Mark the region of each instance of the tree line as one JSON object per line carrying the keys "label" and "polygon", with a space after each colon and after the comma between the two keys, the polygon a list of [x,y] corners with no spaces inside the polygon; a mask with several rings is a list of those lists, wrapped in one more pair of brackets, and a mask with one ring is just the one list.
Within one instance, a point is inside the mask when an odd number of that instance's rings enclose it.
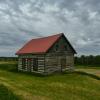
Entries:
{"label": "tree line", "polygon": [[94,65],[99,66],[100,66],[100,55],[95,56],[91,55],[87,56],[83,55],[79,57],[75,57],[75,64],[78,65],[91,65],[96,66]]}
{"label": "tree line", "polygon": [[17,61],[18,59],[18,57],[0,57],[0,61]]}

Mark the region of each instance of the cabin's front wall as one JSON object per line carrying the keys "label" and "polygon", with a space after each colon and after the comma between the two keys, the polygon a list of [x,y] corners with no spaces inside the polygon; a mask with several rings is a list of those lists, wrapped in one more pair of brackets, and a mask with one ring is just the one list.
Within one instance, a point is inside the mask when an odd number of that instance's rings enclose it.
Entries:
{"label": "cabin's front wall", "polygon": [[[32,72],[36,72],[43,73],[44,71],[44,63],[45,63],[44,59],[44,55],[19,55],[18,66],[18,70],[21,71]],[[36,65],[35,67],[37,67],[37,71],[36,69],[35,71],[33,67],[34,67],[34,58],[35,59],[37,59],[37,66]],[[23,67],[23,61],[21,60],[25,59],[25,63]],[[32,60],[30,61],[27,60]],[[30,64],[30,65],[29,66],[29,64]]]}

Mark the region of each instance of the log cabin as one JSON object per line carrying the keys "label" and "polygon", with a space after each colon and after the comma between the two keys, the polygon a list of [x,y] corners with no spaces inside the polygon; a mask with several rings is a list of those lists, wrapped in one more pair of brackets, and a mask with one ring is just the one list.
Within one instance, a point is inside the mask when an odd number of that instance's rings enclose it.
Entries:
{"label": "log cabin", "polygon": [[64,33],[60,33],[58,34],[46,37],[38,38],[30,40],[29,42],[24,45],[21,49],[16,52],[16,55],[18,55],[18,69],[19,71],[34,72],[44,74],[49,74],[56,71],[62,71],[60,72],[67,70],[73,70],[74,68],[74,54],[76,54],[76,52],[74,48],[72,46],[68,40],[65,36]]}

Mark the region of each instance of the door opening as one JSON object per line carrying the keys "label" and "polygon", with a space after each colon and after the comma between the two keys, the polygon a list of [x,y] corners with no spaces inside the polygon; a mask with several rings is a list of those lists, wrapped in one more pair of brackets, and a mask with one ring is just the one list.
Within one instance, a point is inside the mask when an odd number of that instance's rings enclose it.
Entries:
{"label": "door opening", "polygon": [[61,60],[61,71],[66,68],[66,60],[67,59],[63,58]]}
{"label": "door opening", "polygon": [[33,58],[33,69],[34,71],[38,71],[38,58]]}

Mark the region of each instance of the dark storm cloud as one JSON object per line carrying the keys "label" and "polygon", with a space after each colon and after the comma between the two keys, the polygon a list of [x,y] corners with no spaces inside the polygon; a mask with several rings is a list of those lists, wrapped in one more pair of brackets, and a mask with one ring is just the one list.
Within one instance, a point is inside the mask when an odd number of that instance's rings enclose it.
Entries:
{"label": "dark storm cloud", "polygon": [[65,34],[74,46],[76,50],[77,50],[79,54],[100,54],[100,27],[99,29],[100,23],[100,0],[44,0],[0,0],[0,54],[7,54],[5,48],[7,49],[8,47],[8,55],[12,53],[14,54],[17,48],[24,44],[27,40],[31,39],[34,37],[40,37],[50,35],[50,33],[64,32],[67,34]]}

